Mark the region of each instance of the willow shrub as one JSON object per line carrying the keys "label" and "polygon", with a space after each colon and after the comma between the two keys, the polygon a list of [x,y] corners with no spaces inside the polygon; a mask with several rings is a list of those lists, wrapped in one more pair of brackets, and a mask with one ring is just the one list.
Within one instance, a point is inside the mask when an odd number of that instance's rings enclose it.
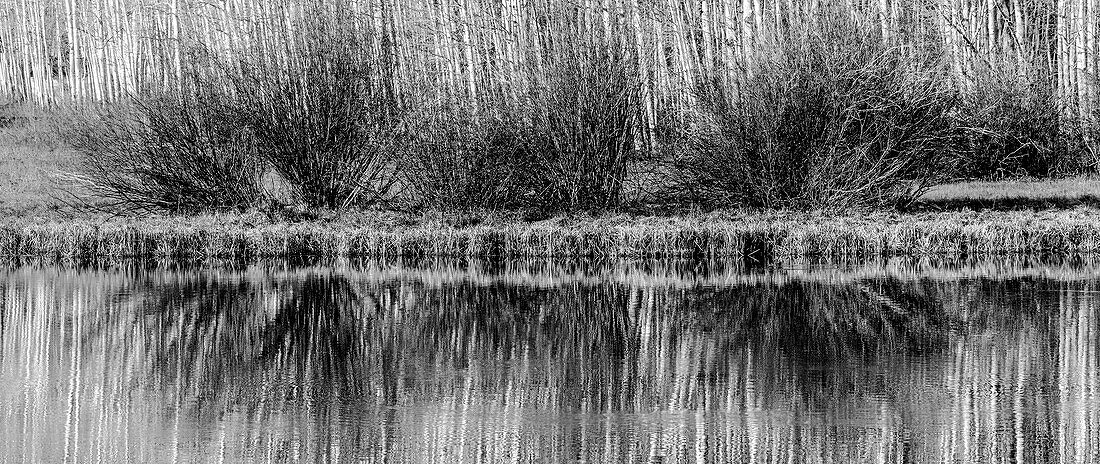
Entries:
{"label": "willow shrub", "polygon": [[957,102],[944,70],[935,62],[924,60],[916,50],[889,45],[878,31],[840,16],[822,18],[820,25],[790,32],[789,36],[766,47],[732,77],[705,76],[695,93],[700,107],[685,130],[679,131],[676,184],[689,200],[716,207],[731,206],[798,209],[837,209],[866,206],[887,206],[909,202],[942,177],[955,133],[952,112]]}
{"label": "willow shrub", "polygon": [[301,38],[291,60],[271,59],[271,54],[255,53],[233,66],[226,66],[229,86],[233,92],[233,103],[246,125],[254,132],[260,158],[286,182],[295,203],[314,208],[341,208],[376,204],[386,199],[396,179],[395,167],[399,157],[395,142],[401,130],[403,118],[388,75],[392,70],[392,61],[372,43],[378,38],[358,33],[332,15],[319,12],[299,26]]}
{"label": "willow shrub", "polygon": [[420,112],[421,119],[401,167],[403,196],[408,206],[441,210],[452,209],[509,209],[526,207],[532,203],[530,135],[528,127],[504,114],[493,114],[477,117],[460,103],[452,102],[443,107]]}
{"label": "willow shrub", "polygon": [[[344,20],[349,19],[321,9],[293,28],[299,37],[289,60],[272,58],[280,55],[262,43],[228,54],[197,48],[171,94],[153,97],[138,95],[132,108],[88,118],[71,140],[85,156],[85,180],[106,196],[130,207],[173,212],[191,212],[287,203],[312,209],[372,205],[385,199],[394,181],[398,156],[394,145],[402,120],[387,73],[393,63],[371,43],[374,38],[356,33]],[[264,179],[276,181],[266,189]],[[273,193],[288,193],[289,199]]]}
{"label": "willow shrub", "polygon": [[430,110],[418,130],[407,162],[402,166],[407,193],[419,206],[533,210],[551,212],[611,209],[625,201],[627,177],[650,157],[638,131],[641,89],[636,68],[618,46],[589,46],[582,38],[565,37],[559,47],[548,54],[544,68],[552,71],[543,76],[532,75],[530,81],[535,83],[514,102],[503,98],[482,103],[479,111],[473,111],[460,99],[453,99],[447,108]]}
{"label": "willow shrub", "polygon": [[236,113],[226,106],[224,95],[203,88],[193,88],[172,93],[142,96],[129,103],[96,108],[83,113],[63,136],[82,156],[82,168],[78,176],[102,197],[120,207],[139,210],[187,213],[226,209],[243,209],[261,204],[265,197],[261,181],[265,169],[256,156],[254,137],[238,120]]}
{"label": "willow shrub", "polygon": [[624,202],[626,191],[625,186],[634,168],[649,161],[648,148],[639,132],[641,121],[641,86],[637,69],[616,44],[587,50],[584,46],[566,47],[557,53],[548,69],[554,70],[543,87],[538,88],[531,94],[532,110],[528,118],[531,122],[529,148],[530,152],[532,189],[537,192],[542,209],[586,210],[613,208]]}
{"label": "willow shrub", "polygon": [[982,68],[975,74],[962,102],[960,114],[960,142],[955,151],[954,175],[959,178],[993,180],[1021,177],[1058,177],[1094,171],[1094,157],[1085,155],[1093,152],[1088,142],[1090,125],[1083,120],[1068,117],[1049,80],[1039,74],[1013,63],[991,64]]}

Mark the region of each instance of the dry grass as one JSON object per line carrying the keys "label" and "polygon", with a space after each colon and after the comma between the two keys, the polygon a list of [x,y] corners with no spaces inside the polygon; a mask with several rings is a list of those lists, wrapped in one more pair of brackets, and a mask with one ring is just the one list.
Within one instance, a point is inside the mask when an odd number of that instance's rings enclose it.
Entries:
{"label": "dry grass", "polygon": [[59,146],[51,140],[42,138],[36,129],[28,127],[11,127],[0,129],[0,215],[31,215],[57,211],[62,205],[56,196],[55,173],[61,170],[75,166],[77,159],[76,153]]}
{"label": "dry grass", "polygon": [[987,181],[974,181],[946,184],[934,187],[920,198],[918,207],[937,210],[954,209],[993,209],[998,210],[1064,208],[1086,205],[1095,207],[1100,205],[1100,178],[1090,176],[1058,179]]}
{"label": "dry grass", "polygon": [[849,257],[1015,255],[1054,253],[1100,253],[1100,212],[1090,209],[1043,212],[961,212],[926,214],[877,213],[837,216],[791,213],[723,213],[674,217],[603,216],[562,218],[533,222],[490,216],[457,220],[435,217],[416,217],[391,213],[363,214],[327,221],[301,222],[272,221],[262,214],[189,217],[166,217],[99,219],[10,219],[0,223],[0,255],[63,258],[136,257],[184,259],[242,259],[295,256],[348,257],[444,256],[641,258],[662,257],[686,257],[696,259],[750,259],[767,261],[795,257],[845,258]]}
{"label": "dry grass", "polygon": [[77,205],[83,200],[95,201],[65,180],[65,174],[74,171],[80,163],[79,154],[59,141],[55,120],[61,117],[55,112],[31,109],[21,106],[0,104],[0,216],[39,216],[64,217],[79,213],[83,209]]}

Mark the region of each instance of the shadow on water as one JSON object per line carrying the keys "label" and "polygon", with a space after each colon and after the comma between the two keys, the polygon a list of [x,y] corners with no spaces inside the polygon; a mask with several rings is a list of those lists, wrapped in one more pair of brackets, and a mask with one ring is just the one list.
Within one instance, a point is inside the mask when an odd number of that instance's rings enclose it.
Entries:
{"label": "shadow on water", "polygon": [[111,458],[136,460],[276,457],[278,461],[359,459],[494,462],[501,460],[649,460],[776,461],[795,454],[807,460],[969,460],[992,453],[1019,461],[1071,460],[1097,451],[1100,416],[1090,408],[1097,383],[1094,282],[1031,277],[938,279],[859,274],[851,278],[772,278],[767,273],[718,285],[713,279],[636,278],[627,274],[566,272],[542,283],[530,283],[531,271],[492,267],[470,275],[432,267],[401,269],[384,266],[341,270],[325,267],[62,271],[31,267],[9,273],[0,288],[0,391],[8,419],[0,419],[0,435],[19,438],[0,446],[3,456],[30,456],[41,460]]}
{"label": "shadow on water", "polygon": [[355,364],[362,341],[362,301],[347,280],[336,277],[307,274],[298,278],[279,281],[267,279],[256,282],[234,279],[219,279],[201,275],[184,279],[146,284],[134,290],[140,333],[152,334],[150,352],[140,354],[154,359],[150,373],[160,378],[168,378],[164,385],[179,384],[181,392],[195,392],[194,413],[217,411],[225,405],[209,403],[238,402],[257,393],[229,383],[241,378],[249,380],[265,375],[275,376],[264,379],[288,390],[279,393],[286,397],[327,395],[329,386],[339,389],[332,394],[355,394],[362,390],[355,382],[360,378]]}

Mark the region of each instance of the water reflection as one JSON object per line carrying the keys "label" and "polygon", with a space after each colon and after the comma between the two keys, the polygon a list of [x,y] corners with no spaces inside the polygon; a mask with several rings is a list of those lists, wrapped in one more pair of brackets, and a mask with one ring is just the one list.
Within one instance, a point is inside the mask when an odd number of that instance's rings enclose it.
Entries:
{"label": "water reflection", "polygon": [[17,461],[334,461],[499,462],[503,461],[758,462],[1086,462],[1100,454],[1095,278],[1022,275],[1010,279],[868,272],[740,273],[571,268],[543,275],[528,268],[419,266],[368,263],[361,266],[265,267],[194,269],[69,269],[24,265],[0,276],[0,457]]}

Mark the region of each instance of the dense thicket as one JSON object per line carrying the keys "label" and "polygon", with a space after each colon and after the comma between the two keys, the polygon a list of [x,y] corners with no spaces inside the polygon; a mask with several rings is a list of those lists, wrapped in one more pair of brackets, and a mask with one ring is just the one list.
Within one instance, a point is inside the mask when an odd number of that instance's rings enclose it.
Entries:
{"label": "dense thicket", "polygon": [[331,17],[319,9],[317,15],[304,18],[298,30],[302,37],[286,51],[287,60],[274,59],[271,55],[255,54],[232,62],[216,54],[209,66],[217,71],[204,81],[207,87],[218,88],[221,76],[226,83],[223,97],[232,111],[240,116],[258,144],[259,159],[284,181],[293,202],[319,207],[332,208],[374,204],[386,198],[394,181],[395,164],[399,161],[394,140],[400,135],[402,112],[386,82],[387,65],[383,57],[369,51],[379,38],[369,34],[357,35],[341,17]]}
{"label": "dense thicket", "polygon": [[[981,2],[875,0],[846,2],[730,0],[649,1],[385,0],[323,2],[230,0],[219,3],[172,0],[164,9],[140,0],[110,1],[90,17],[88,6],[67,0],[17,1],[2,31],[0,90],[29,101],[131,100],[126,114],[83,126],[75,140],[90,162],[89,180],[112,196],[147,207],[182,210],[280,204],[327,208],[378,205],[439,208],[530,208],[549,211],[617,208],[628,203],[691,202],[713,207],[738,206],[810,209],[904,203],[942,179],[1065,175],[1093,170],[1096,46],[1097,9],[1085,0]],[[173,145],[172,139],[193,140],[207,159],[156,147]],[[177,163],[236,171],[219,178]],[[206,133],[196,138],[192,120],[216,121]],[[189,119],[182,117],[199,101],[212,101]],[[153,175],[167,169],[192,170],[187,176]],[[243,192],[223,184],[251,178]],[[159,118],[175,130],[155,129],[150,121]],[[175,159],[139,162],[145,155]]]}
{"label": "dense thicket", "polygon": [[1068,109],[1057,93],[1034,67],[1017,68],[1017,63],[1000,61],[993,57],[988,64],[976,69],[973,79],[974,85],[962,95],[958,116],[962,145],[955,147],[952,174],[964,178],[1000,179],[1024,176],[1037,177],[1055,177],[1096,171],[1097,165],[1094,140],[1097,128],[1095,118],[1090,114],[1083,115]]}
{"label": "dense thicket", "polygon": [[947,155],[957,135],[951,113],[956,107],[956,98],[942,64],[923,56],[924,52],[890,44],[876,31],[868,30],[842,12],[833,12],[817,26],[793,30],[746,66],[746,72],[730,83],[715,74],[697,84],[698,109],[690,130],[681,137],[681,143],[672,146],[681,188],[690,200],[712,205],[742,205],[771,208],[814,209],[843,208],[855,206],[887,206],[911,200],[934,182],[944,180],[950,165]]}
{"label": "dense thicket", "polygon": [[545,64],[554,71],[529,88],[519,105],[502,98],[483,101],[487,107],[478,112],[465,100],[450,100],[444,108],[419,109],[431,117],[421,125],[408,148],[402,171],[407,200],[413,205],[440,208],[490,207],[533,208],[549,211],[608,208],[618,206],[627,198],[627,181],[634,170],[654,162],[643,125],[642,87],[632,60],[617,47],[595,47],[579,37],[564,35],[565,39],[549,51]]}
{"label": "dense thicket", "polygon": [[92,109],[79,116],[75,126],[66,130],[69,142],[84,155],[81,177],[108,200],[119,206],[155,211],[194,213],[212,209],[242,208],[260,206],[265,196],[261,181],[266,168],[257,154],[255,138],[242,123],[237,113],[222,100],[220,94],[194,87],[187,90],[147,96],[129,105]]}

